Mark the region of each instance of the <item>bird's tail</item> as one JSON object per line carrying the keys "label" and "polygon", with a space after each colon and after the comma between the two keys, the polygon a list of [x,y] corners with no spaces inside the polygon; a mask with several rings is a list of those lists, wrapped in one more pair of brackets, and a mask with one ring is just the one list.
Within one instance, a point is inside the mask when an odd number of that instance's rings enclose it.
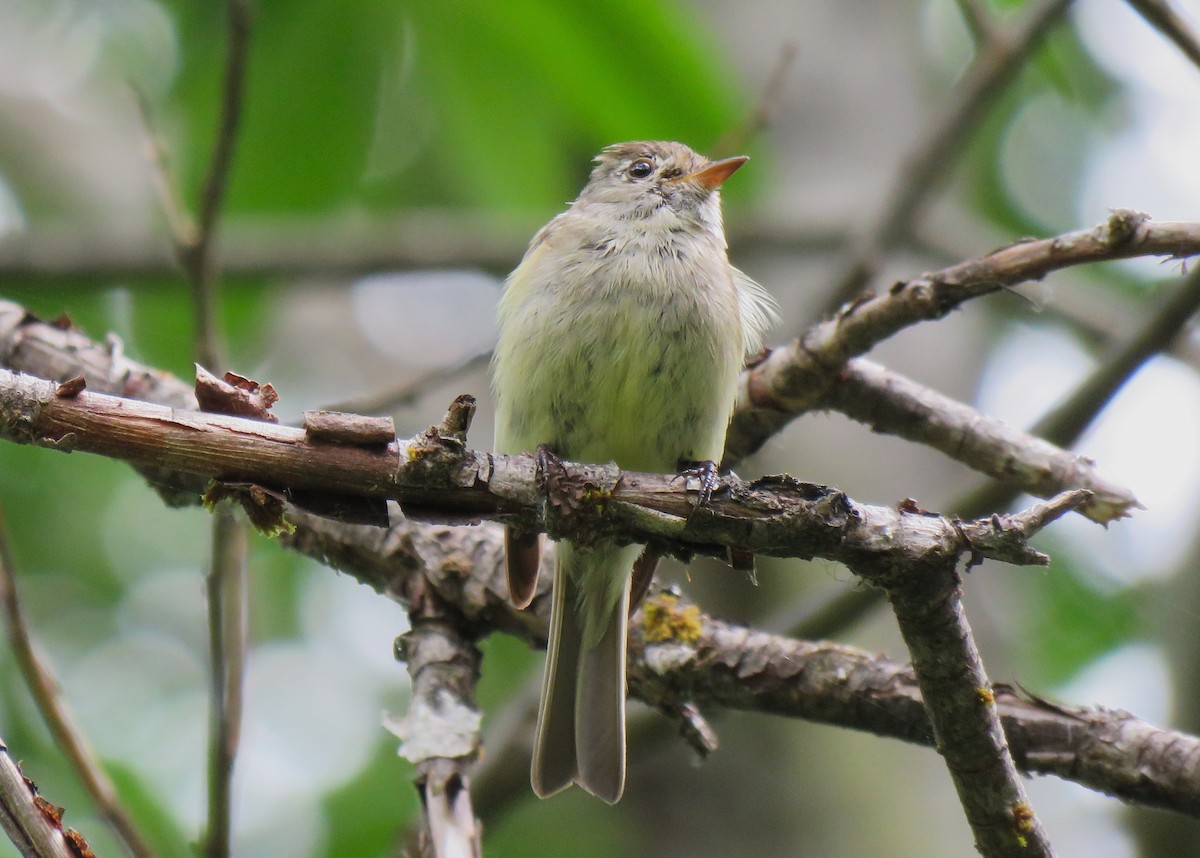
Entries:
{"label": "bird's tail", "polygon": [[641,547],[597,546],[583,553],[563,541],[558,546],[547,662],[540,703],[532,768],[532,782],[535,792],[544,798],[574,783],[611,804],[620,799],[624,787],[626,758],[625,741],[626,645],[630,570]]}

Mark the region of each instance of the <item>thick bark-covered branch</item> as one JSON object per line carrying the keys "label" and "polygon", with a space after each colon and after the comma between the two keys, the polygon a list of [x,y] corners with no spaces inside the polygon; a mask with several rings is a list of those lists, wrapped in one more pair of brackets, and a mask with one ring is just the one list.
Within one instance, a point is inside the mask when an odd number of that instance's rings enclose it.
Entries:
{"label": "thick bark-covered branch", "polygon": [[[870,384],[863,378],[871,366],[852,359],[821,400],[805,407],[844,409],[848,415],[944,451],[972,467],[998,477],[1027,492],[1044,497],[1071,488],[1088,488],[1096,495],[1081,511],[1103,522],[1127,513],[1138,505],[1131,491],[1104,479],[1090,462],[995,420],[884,369],[882,379],[876,372]],[[196,408],[191,388],[178,379],[125,359],[118,341],[98,344],[65,325],[47,324],[29,316],[21,306],[0,301],[0,365],[59,381],[83,374],[91,389],[183,408]],[[726,462],[736,462],[744,436],[735,434],[737,427],[758,426],[762,419],[776,420],[778,429],[802,412],[778,412],[750,405],[744,395],[742,405],[732,424]],[[358,400],[353,404],[370,410],[372,403]],[[743,379],[753,379],[757,366],[743,374]],[[927,421],[919,426],[913,413],[917,413]]]}
{"label": "thick bark-covered branch", "polygon": [[389,728],[402,740],[399,753],[417,768],[415,781],[423,812],[423,827],[418,836],[419,851],[441,858],[477,858],[482,855],[480,824],[473,813],[470,789],[471,772],[481,749],[480,729],[483,718],[475,699],[481,656],[452,605],[444,602],[422,574],[406,577],[402,597],[409,608],[411,628],[397,643],[397,656],[407,664],[413,687],[406,717],[390,719]]}
{"label": "thick bark-covered branch", "polygon": [[[252,484],[279,491],[394,500],[427,516],[467,523],[480,517],[508,521],[561,538],[586,539],[606,535],[647,543],[677,554],[700,552],[719,555],[732,548],[773,556],[822,557],[861,567],[864,558],[888,557],[892,563],[956,559],[965,553],[1020,564],[1044,564],[1049,559],[1024,543],[1034,530],[1017,534],[1006,517],[960,523],[919,510],[893,509],[857,503],[836,490],[779,476],[748,482],[731,475],[723,477],[713,499],[700,506],[678,476],[624,472],[615,466],[567,465],[556,480],[568,503],[543,504],[542,476],[532,455],[504,456],[461,449],[460,444],[433,431],[385,446],[347,446],[312,440],[303,429],[231,416],[187,411],[86,391],[0,369],[0,438],[59,450],[96,453],[132,464],[223,483]],[[1060,512],[1084,502],[1088,493],[1076,491]]]}
{"label": "thick bark-covered branch", "polygon": [[1200,253],[1200,223],[1153,223],[1143,214],[1119,209],[1106,221],[1093,228],[1046,239],[1022,241],[986,255],[895,285],[884,294],[867,297],[844,306],[831,318],[812,327],[793,342],[776,349],[742,377],[738,405],[729,431],[725,459],[733,462],[752,453],[785,424],[807,410],[820,407],[849,360],[858,357],[908,325],[941,318],[966,301],[1073,265],[1145,255],[1183,258]]}
{"label": "thick bark-covered branch", "polygon": [[961,584],[955,564],[935,561],[896,571],[883,577],[883,584],[912,660],[913,671],[932,726],[937,750],[942,755],[980,851],[984,855],[1052,855],[1049,840],[1033,812],[1004,735],[991,686],[963,607]]}
{"label": "thick bark-covered branch", "polygon": [[[646,643],[643,624],[635,623],[631,641],[630,684],[634,694],[654,706],[693,700],[703,706],[766,712],[847,727],[918,744],[933,745],[934,737],[911,666],[840,644],[792,640],[699,616],[694,639]],[[1119,798],[1200,817],[1200,738],[1157,728],[1121,710],[1060,706],[999,684],[992,686],[993,700],[1018,769],[1029,774],[1052,774]]]}

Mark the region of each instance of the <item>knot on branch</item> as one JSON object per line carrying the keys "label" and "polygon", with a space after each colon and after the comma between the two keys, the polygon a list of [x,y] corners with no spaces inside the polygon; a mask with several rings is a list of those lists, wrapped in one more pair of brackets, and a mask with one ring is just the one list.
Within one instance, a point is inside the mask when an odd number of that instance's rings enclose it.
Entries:
{"label": "knot on branch", "polygon": [[620,470],[614,467],[577,465],[569,469],[544,443],[537,450],[536,484],[543,495],[546,531],[553,539],[569,539],[576,544],[589,545],[618,532],[619,528],[607,525],[604,517],[613,494],[621,480]]}
{"label": "knot on branch", "polygon": [[1129,209],[1113,209],[1105,224],[1103,238],[1104,244],[1111,248],[1119,247],[1132,239],[1139,227],[1150,219],[1148,214]]}
{"label": "knot on branch", "polygon": [[0,433],[17,443],[26,444],[55,444],[64,436],[48,435],[39,432],[38,428],[43,407],[55,393],[55,385],[37,378],[18,373],[8,375],[12,383],[0,389]]}

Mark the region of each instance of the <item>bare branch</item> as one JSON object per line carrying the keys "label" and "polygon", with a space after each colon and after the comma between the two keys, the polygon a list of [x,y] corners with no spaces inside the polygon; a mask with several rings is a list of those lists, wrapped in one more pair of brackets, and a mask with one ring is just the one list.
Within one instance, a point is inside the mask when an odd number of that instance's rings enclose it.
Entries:
{"label": "bare branch", "polygon": [[727,438],[726,462],[734,462],[754,452],[777,430],[799,414],[818,406],[850,358],[858,357],[908,325],[941,318],[966,301],[1021,282],[1038,279],[1055,270],[1091,262],[1142,256],[1182,258],[1200,253],[1200,223],[1153,223],[1139,213],[1118,209],[1107,221],[1093,228],[1046,239],[1019,242],[986,255],[895,285],[884,294],[846,305],[831,318],[812,327],[792,343],[776,349],[742,377],[739,401]]}
{"label": "bare branch", "polygon": [[788,41],[781,46],[778,58],[765,84],[759,97],[743,121],[727,132],[713,145],[711,154],[712,158],[722,158],[737,154],[768,126],[781,97],[783,88],[795,60],[797,49],[795,43]]}
{"label": "bare branch", "polygon": [[[1108,357],[1057,407],[1045,415],[1032,427],[1031,432],[1063,447],[1071,447],[1114,394],[1148,359],[1168,348],[1200,308],[1200,270],[1185,279],[1143,326],[1125,342],[1116,346]],[[964,515],[982,515],[985,511],[1006,508],[1018,495],[1017,487],[1030,492],[1028,487],[1019,483],[993,483],[982,486],[963,500],[959,508]],[[1108,491],[1082,482],[1078,484],[1098,491],[1096,504],[1109,495]]]}
{"label": "bare branch", "polygon": [[[698,704],[748,708],[847,725],[926,744],[933,742],[910,674],[901,666],[859,653],[859,659],[875,662],[894,685],[900,673],[908,676],[887,703],[848,662],[829,662],[829,653],[845,648],[795,641],[722,625],[705,617],[697,656],[675,661],[669,672],[652,674]],[[288,546],[341,570],[381,592],[400,598],[410,576],[422,576],[472,629],[504,631],[536,644],[544,645],[550,605],[545,588],[528,611],[515,611],[507,601],[500,527],[488,524],[471,528],[421,524],[397,516],[391,528],[347,525],[295,511],[288,515],[297,529],[281,538]],[[1023,771],[1052,773],[1122,798],[1197,814],[1199,784],[1194,777],[1195,739],[1155,729],[1120,713],[1019,706],[998,686],[995,691],[1016,760]],[[120,390],[125,384],[175,403],[191,394],[182,382],[124,362],[115,374],[103,371],[104,352],[79,335],[32,322],[20,328],[31,337],[0,336],[0,357],[12,358],[28,369],[47,364],[69,377],[80,370],[69,361],[77,357],[88,367],[93,387]],[[636,690],[651,674],[639,655],[631,665]],[[56,355],[54,344],[60,336],[70,347],[66,355]],[[664,701],[645,690],[637,692],[655,707]],[[717,639],[723,642],[717,652],[709,649]],[[709,629],[721,630],[721,636],[710,637]],[[824,677],[824,686],[809,686]]]}
{"label": "bare branch", "polygon": [[208,367],[217,369],[219,362],[216,284],[217,274],[214,246],[218,215],[225,197],[241,118],[245,71],[248,52],[251,20],[250,0],[226,0],[228,38],[219,122],[206,178],[202,186],[197,217],[197,229],[191,243],[183,236],[174,236],[180,261],[192,284],[195,307],[197,361]]}
{"label": "bare branch", "polygon": [[72,830],[63,828],[61,824],[62,810],[41,797],[32,781],[25,777],[16,761],[9,755],[7,746],[0,740],[0,826],[24,858],[77,858],[80,854],[76,847],[82,843],[82,837]]}
{"label": "bare branch", "polygon": [[205,837],[205,853],[210,856],[228,854],[232,825],[232,775],[241,733],[247,628],[245,556],[247,549],[245,526],[225,504],[215,511],[212,526],[212,555],[206,583],[210,668],[210,691],[208,754],[208,826]]}
{"label": "bare branch", "polygon": [[423,575],[408,576],[401,598],[409,607],[411,630],[398,641],[397,656],[407,663],[413,686],[407,716],[390,721],[389,728],[401,738],[400,753],[417,768],[416,785],[421,798],[424,823],[423,833],[436,858],[480,858],[482,827],[475,817],[470,796],[470,774],[481,748],[480,729],[483,717],[476,704],[475,692],[479,674],[480,652],[464,634],[461,617],[434,592]]}
{"label": "bare branch", "polygon": [[937,748],[944,760],[975,838],[976,848],[985,856],[1052,855],[1050,844],[1028,800],[1001,727],[994,696],[962,605],[960,580],[954,564],[932,561],[884,578],[883,584],[912,660],[913,670],[932,726]]}
{"label": "bare branch", "polygon": [[[630,688],[634,695],[655,707],[691,700],[703,706],[762,712],[848,727],[931,747],[935,740],[912,667],[844,645],[780,637],[702,616],[697,639],[646,644],[640,621],[631,624]],[[1118,798],[1200,817],[1200,738],[1157,728],[1120,710],[1060,706],[999,684],[992,686],[993,701],[977,700],[976,706],[991,705],[999,715],[1018,769],[1029,774],[1051,774]]]}
{"label": "bare branch", "polygon": [[25,619],[16,588],[15,568],[7,537],[7,529],[0,513],[0,598],[7,621],[9,644],[14,657],[42,717],[57,745],[69,761],[100,814],[114,830],[134,858],[149,858],[154,854],[119,799],[115,786],[87,745],[61,693],[61,687],[49,666],[41,655]]}
{"label": "bare branch", "polygon": [[[1089,460],[1066,452],[1095,418],[1109,398],[1151,355],[1170,349],[1195,312],[1200,298],[1200,274],[1192,273],[1128,341],[1114,348],[1111,355],[1059,406],[1036,423],[1029,436],[967,408],[894,373],[863,360],[851,360],[829,393],[829,406],[877,429],[928,443],[958,460],[983,453],[984,461],[971,466],[997,477],[947,506],[961,516],[976,517],[1008,507],[1023,490],[1042,497],[1075,485],[1094,491],[1093,499],[1079,510],[1094,519],[1105,520],[1139,506],[1130,491],[1095,476]],[[881,593],[871,588],[841,592],[810,608],[789,627],[792,635],[811,638],[832,636],[885,602]],[[988,458],[984,451],[1026,447],[1019,456]],[[1005,440],[993,448],[978,441],[976,435],[997,432]],[[1006,479],[1005,469],[1031,470],[1021,479]],[[1000,466],[998,473],[988,462]]]}
{"label": "bare branch", "polygon": [[[517,263],[535,230],[545,221],[545,213],[508,213],[503,222],[482,213],[431,209],[409,210],[390,217],[337,216],[308,219],[221,219],[221,267],[227,279],[252,277],[347,278],[373,273],[452,267],[480,268],[503,277]],[[42,224],[27,233],[14,233],[0,238],[0,277],[51,284],[67,280],[75,284],[109,287],[114,280],[158,286],[178,276],[178,261],[155,234],[133,238],[122,232]],[[731,246],[738,255],[767,251],[829,251],[844,248],[849,233],[845,224],[818,219],[789,220],[741,218],[729,227]]]}
{"label": "bare branch", "polygon": [[[1085,488],[1093,493],[1091,499],[1078,511],[1099,523],[1108,523],[1142,507],[1129,489],[1115,484],[1098,474],[1093,461],[989,416],[866,359],[849,360],[822,404],[870,426],[873,430],[903,437],[932,447],[1001,482],[1005,491],[1021,490],[1044,499],[1070,488]],[[990,506],[971,515],[980,515],[1003,506]]]}
{"label": "bare branch", "polygon": [[542,521],[540,483],[534,456],[500,456],[461,449],[461,443],[429,433],[384,447],[369,448],[315,443],[300,429],[225,415],[191,413],[87,391],[62,397],[53,383],[3,370],[0,374],[0,437],[53,449],[91,452],[143,466],[228,483],[251,483],[282,492],[301,491],[392,499],[423,515],[464,522],[483,517],[519,523],[530,530],[545,530],[556,538],[606,535],[648,543],[672,553],[724,553],[729,546],[772,556],[821,556],[855,565],[860,556],[885,555],[900,563],[906,558],[957,557],[967,551],[1015,563],[1046,562],[1011,544],[972,544],[959,524],[935,515],[859,504],[837,491],[783,477],[767,477],[751,483],[730,475],[723,478],[713,499],[697,509],[694,497],[676,476],[623,472],[615,466],[567,465],[561,480],[577,505],[569,513],[554,506]]}
{"label": "bare branch", "polygon": [[[224,69],[220,116],[206,177],[202,185],[195,224],[184,215],[168,166],[165,148],[153,130],[151,115],[145,101],[139,101],[155,153],[154,165],[177,259],[191,287],[194,315],[195,354],[199,365],[216,368],[222,363],[217,316],[218,273],[214,249],[218,218],[226,194],[241,117],[251,20],[250,0],[226,0],[228,41]],[[210,710],[208,746],[208,825],[203,848],[207,858],[223,858],[229,854],[231,835],[231,783],[241,728],[246,637],[245,533],[242,525],[227,508],[216,512],[212,524],[212,560],[206,584],[210,659]]]}
{"label": "bare branch", "polygon": [[[834,724],[926,746],[934,745],[931,728],[910,666],[837,643],[803,641],[729,624],[701,614],[696,640],[666,640],[647,647],[640,614],[631,622],[630,693],[657,709],[689,701],[703,708],[726,707]],[[486,524],[473,528],[427,525],[398,517],[388,530],[296,516],[297,532],[283,539],[291,547],[356,577],[373,588],[398,596],[412,575],[425,577],[443,600],[460,610],[465,622],[479,630],[501,630],[539,646],[545,646],[551,604],[547,577],[530,610],[517,611],[506,600],[502,539],[498,525]],[[1154,727],[1126,713],[1102,708],[1063,707],[1022,696],[1003,684],[992,687],[1011,749],[1020,770],[1031,774],[1051,774],[1122,799],[1200,817],[1200,738]],[[499,748],[489,748],[488,760],[476,779],[479,809],[489,808],[484,822],[515,784],[502,760],[497,767],[489,754],[503,751],[505,761],[519,762],[519,751],[507,752],[515,740],[499,740]],[[535,687],[511,715],[515,722],[530,719],[536,706]]]}

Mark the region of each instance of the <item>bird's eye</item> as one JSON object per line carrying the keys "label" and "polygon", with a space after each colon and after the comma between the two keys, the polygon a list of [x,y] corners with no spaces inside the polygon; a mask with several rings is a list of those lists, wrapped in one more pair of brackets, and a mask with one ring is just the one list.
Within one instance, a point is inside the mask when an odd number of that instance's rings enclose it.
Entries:
{"label": "bird's eye", "polygon": [[652,162],[646,159],[639,159],[631,165],[628,172],[631,177],[635,179],[642,179],[648,177],[653,171],[653,166]]}

